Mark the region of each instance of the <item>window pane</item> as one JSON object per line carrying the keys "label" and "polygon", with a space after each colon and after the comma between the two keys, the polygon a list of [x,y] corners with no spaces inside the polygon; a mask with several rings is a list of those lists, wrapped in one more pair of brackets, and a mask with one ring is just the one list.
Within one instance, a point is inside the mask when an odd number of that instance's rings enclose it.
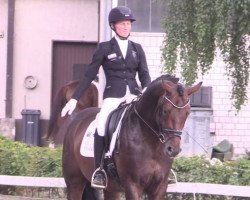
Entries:
{"label": "window pane", "polygon": [[118,5],[124,5],[130,8],[136,20],[133,24],[132,29],[133,32],[149,32],[149,23],[150,15],[149,17],[150,5],[150,0],[119,0],[118,3]]}
{"label": "window pane", "polygon": [[151,28],[150,32],[163,32],[163,29],[161,23],[162,20],[165,15],[166,10],[165,6],[167,6],[162,2],[158,2],[152,1],[151,8],[152,9],[151,12]]}
{"label": "window pane", "polygon": [[118,0],[118,5],[126,6],[126,0]]}
{"label": "window pane", "polygon": [[[163,2],[159,2],[154,0],[118,0],[118,5],[120,6],[121,5],[129,7],[132,11],[135,18],[136,18],[136,22],[133,24],[132,31],[137,32],[163,32],[163,30],[161,24],[162,17],[166,16],[165,15],[166,10],[165,6],[167,5]],[[151,7],[150,9],[150,5],[151,3]]]}

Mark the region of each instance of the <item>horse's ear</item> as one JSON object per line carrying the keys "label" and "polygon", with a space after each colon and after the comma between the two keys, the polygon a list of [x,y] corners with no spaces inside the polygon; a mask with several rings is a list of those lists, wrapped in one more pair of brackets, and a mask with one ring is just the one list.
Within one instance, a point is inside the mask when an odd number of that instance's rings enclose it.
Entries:
{"label": "horse's ear", "polygon": [[199,83],[187,89],[188,96],[189,95],[190,95],[196,92],[201,88],[202,82]]}
{"label": "horse's ear", "polygon": [[164,90],[170,93],[172,93],[174,90],[174,86],[173,88],[174,84],[174,83],[170,81],[166,80],[162,80],[162,86]]}

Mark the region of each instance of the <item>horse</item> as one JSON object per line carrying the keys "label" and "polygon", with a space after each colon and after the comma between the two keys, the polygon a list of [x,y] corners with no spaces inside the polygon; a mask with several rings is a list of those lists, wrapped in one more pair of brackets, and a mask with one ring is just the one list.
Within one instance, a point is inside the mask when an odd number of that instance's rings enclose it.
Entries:
{"label": "horse", "polygon": [[[69,121],[68,116],[62,117],[61,116],[61,110],[70,99],[72,96],[76,88],[79,84],[79,80],[75,80],[68,83],[61,88],[56,95],[52,105],[52,109],[51,109],[47,132],[46,139],[58,143],[62,145],[65,132],[63,126],[66,122],[67,121]],[[75,112],[77,112],[84,109],[88,107],[97,107],[98,105],[98,91],[96,85],[92,82],[91,84],[87,89],[85,93],[83,93],[78,102],[76,107]]]}
{"label": "horse", "polygon": [[[187,87],[179,83],[179,79],[170,75],[162,75],[153,81],[138,99],[129,104],[120,128],[120,132],[116,146],[112,156],[119,180],[114,178],[108,172],[108,182],[107,187],[102,194],[105,200],[119,200],[124,193],[127,200],[139,200],[143,195],[147,195],[149,200],[163,200],[168,186],[168,178],[174,158],[181,150],[180,145],[182,130],[186,120],[190,112],[190,95],[199,90],[203,82],[201,82],[191,87]],[[67,188],[67,196],[68,200],[78,200],[82,199],[89,200],[95,200],[100,198],[99,190],[90,187],[90,183],[91,177],[95,169],[94,160],[92,157],[85,157],[80,154],[80,148],[83,137],[88,126],[95,118],[100,109],[96,108],[86,108],[75,115],[67,127],[67,132],[64,139],[62,160],[63,174]]]}

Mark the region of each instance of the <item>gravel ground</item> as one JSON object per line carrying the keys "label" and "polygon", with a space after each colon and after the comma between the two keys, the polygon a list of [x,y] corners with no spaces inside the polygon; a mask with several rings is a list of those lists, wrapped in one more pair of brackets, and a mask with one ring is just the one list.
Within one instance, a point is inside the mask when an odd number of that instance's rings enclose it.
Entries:
{"label": "gravel ground", "polygon": [[54,199],[48,198],[50,199],[46,198],[37,198],[25,197],[17,196],[5,195],[1,195],[0,193],[0,200],[67,200],[65,199],[60,199],[56,198],[58,199]]}

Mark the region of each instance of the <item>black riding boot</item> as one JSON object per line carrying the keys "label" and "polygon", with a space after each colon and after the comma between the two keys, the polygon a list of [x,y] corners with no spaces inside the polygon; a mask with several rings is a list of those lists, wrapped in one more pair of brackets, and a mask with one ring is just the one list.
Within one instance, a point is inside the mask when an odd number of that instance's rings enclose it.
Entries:
{"label": "black riding boot", "polygon": [[101,163],[104,150],[104,138],[103,136],[99,136],[96,131],[94,141],[94,149],[95,163],[96,169],[93,175],[92,176],[91,186],[96,188],[100,188],[102,189],[106,188],[106,175],[104,170],[100,168]]}

